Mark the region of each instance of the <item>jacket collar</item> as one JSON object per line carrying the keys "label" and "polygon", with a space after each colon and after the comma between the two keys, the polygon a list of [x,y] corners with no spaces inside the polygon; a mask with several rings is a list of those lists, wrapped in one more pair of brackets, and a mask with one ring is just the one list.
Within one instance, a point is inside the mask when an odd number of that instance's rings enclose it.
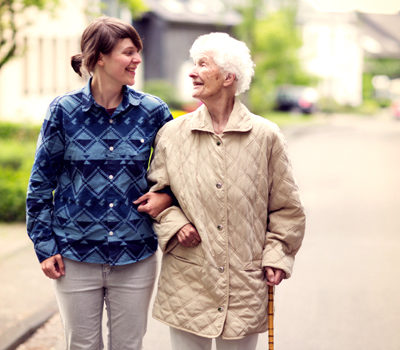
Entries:
{"label": "jacket collar", "polygon": [[[133,89],[126,87],[128,86],[123,86],[123,96],[122,103],[118,106],[118,110],[120,109],[125,110],[129,104],[136,106],[140,104],[141,100],[137,93]],[[91,89],[91,85],[92,77],[90,77],[86,85],[82,91],[83,95],[82,96],[82,110],[86,112],[94,105],[100,107],[95,100],[92,94]]]}
{"label": "jacket collar", "polygon": [[[235,101],[233,109],[229,117],[229,119],[223,133],[232,132],[249,132],[252,128],[250,113],[246,107],[240,102],[238,98],[235,98]],[[191,130],[194,130],[207,132],[214,133],[211,117],[206,107],[203,103],[197,110],[193,112],[193,116],[191,118]]]}
{"label": "jacket collar", "polygon": [[95,102],[95,101],[91,92],[91,85],[92,77],[90,77],[86,85],[82,90],[82,110],[85,112],[89,110]]}

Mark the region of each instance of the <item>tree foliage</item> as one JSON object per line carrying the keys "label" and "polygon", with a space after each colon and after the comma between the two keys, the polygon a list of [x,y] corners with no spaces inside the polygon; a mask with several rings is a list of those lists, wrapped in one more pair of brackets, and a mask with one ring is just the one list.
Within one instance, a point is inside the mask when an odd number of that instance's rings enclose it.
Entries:
{"label": "tree foliage", "polygon": [[236,28],[236,33],[239,38],[247,43],[252,53],[253,59],[256,65],[255,70],[255,74],[251,88],[249,92],[249,102],[253,110],[257,112],[264,111],[272,107],[276,87],[283,84],[304,85],[309,85],[316,82],[316,79],[303,70],[299,56],[299,50],[302,45],[301,35],[296,25],[296,9],[293,4],[269,13],[261,13],[265,8],[263,0],[251,0],[249,5],[244,8],[240,9],[243,19],[242,23]]}
{"label": "tree foliage", "polygon": [[133,18],[137,18],[141,16],[144,12],[148,11],[148,7],[143,0],[119,0],[120,5],[125,5],[130,11]]}
{"label": "tree foliage", "polygon": [[396,78],[400,78],[400,60],[392,58],[366,58],[364,64],[364,72],[369,73],[373,75],[385,75],[392,79]]}
{"label": "tree foliage", "polygon": [[30,9],[36,9],[41,11],[48,10],[52,11],[58,4],[60,0],[1,0],[0,3],[0,70],[14,55],[15,57],[18,48],[17,35],[19,30],[28,26],[29,24],[29,18],[23,15]]}

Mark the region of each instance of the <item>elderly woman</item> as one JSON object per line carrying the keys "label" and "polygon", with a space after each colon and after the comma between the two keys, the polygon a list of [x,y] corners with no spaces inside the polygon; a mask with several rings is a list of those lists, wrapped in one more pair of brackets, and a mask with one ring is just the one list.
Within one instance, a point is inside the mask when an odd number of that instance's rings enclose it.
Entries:
{"label": "elderly woman", "polygon": [[236,96],[248,90],[253,72],[253,63],[246,45],[224,33],[212,33],[198,37],[189,52],[195,63],[190,75],[193,82],[193,96],[204,103],[196,110],[165,125],[157,135],[155,152],[148,178],[154,184],[151,190],[157,191],[170,186],[179,204],[168,208],[157,216],[155,226],[163,256],[161,272],[153,312],[154,317],[170,326],[173,349],[186,350],[211,349],[212,338],[216,338],[217,349],[255,350],[258,334],[267,330],[267,285],[278,285],[282,279],[290,277],[295,256],[301,244],[305,226],[305,216],[285,148],[285,142],[276,125],[265,119],[249,112]]}

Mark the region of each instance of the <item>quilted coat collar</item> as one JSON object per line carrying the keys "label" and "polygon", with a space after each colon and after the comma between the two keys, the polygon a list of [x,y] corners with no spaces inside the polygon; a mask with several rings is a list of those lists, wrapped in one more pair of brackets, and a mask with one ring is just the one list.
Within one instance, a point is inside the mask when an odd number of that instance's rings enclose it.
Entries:
{"label": "quilted coat collar", "polygon": [[[246,107],[236,98],[232,112],[230,116],[227,124],[224,130],[224,133],[231,132],[249,132],[252,128],[250,113]],[[193,112],[193,115],[191,119],[191,130],[194,130],[215,133],[212,124],[211,117],[205,105],[204,104],[197,109],[197,110]]]}

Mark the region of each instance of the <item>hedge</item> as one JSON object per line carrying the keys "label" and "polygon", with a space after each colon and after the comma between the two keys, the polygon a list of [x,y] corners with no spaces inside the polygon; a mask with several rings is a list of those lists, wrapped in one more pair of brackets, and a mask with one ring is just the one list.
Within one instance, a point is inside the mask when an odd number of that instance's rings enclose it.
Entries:
{"label": "hedge", "polygon": [[34,157],[36,142],[40,127],[38,126],[0,122],[0,147],[1,151],[0,156],[0,222],[25,221],[25,203],[27,186]]}

